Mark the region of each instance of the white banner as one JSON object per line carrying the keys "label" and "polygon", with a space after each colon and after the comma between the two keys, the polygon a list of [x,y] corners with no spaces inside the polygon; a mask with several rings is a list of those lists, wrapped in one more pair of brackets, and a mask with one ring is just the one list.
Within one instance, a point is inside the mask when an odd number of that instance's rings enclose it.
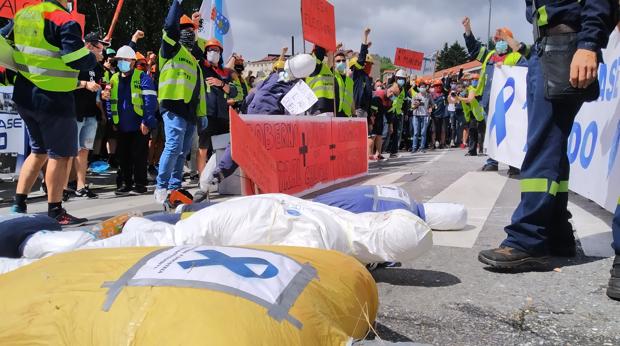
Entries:
{"label": "white banner", "polygon": [[[575,120],[568,144],[568,157],[571,164],[570,189],[613,212],[616,208],[620,190],[620,102],[618,86],[620,79],[620,32],[617,30],[612,33],[607,49],[603,51],[605,64],[599,66],[599,79],[601,94],[599,100],[583,105]],[[513,166],[520,167],[525,155],[527,131],[527,109],[524,104],[526,93],[525,75],[528,71],[524,68],[512,68],[502,67],[494,72],[485,145],[490,156],[497,160]],[[501,133],[504,122],[506,131]]]}
{"label": "white banner", "polygon": [[0,87],[0,153],[13,153],[24,154],[25,148],[25,125],[18,113],[12,100],[13,87]]}

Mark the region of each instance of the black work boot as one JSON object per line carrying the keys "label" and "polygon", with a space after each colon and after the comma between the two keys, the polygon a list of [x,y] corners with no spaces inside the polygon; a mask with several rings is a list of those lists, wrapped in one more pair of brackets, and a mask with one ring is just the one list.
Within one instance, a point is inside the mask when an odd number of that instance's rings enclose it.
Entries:
{"label": "black work boot", "polygon": [[611,274],[607,291],[608,298],[609,297],[616,300],[620,300],[620,255],[616,255],[610,272]]}
{"label": "black work boot", "polygon": [[494,268],[501,269],[516,269],[522,267],[533,265],[546,265],[548,257],[546,256],[535,256],[523,251],[501,245],[499,248],[480,251],[478,257],[479,261]]}

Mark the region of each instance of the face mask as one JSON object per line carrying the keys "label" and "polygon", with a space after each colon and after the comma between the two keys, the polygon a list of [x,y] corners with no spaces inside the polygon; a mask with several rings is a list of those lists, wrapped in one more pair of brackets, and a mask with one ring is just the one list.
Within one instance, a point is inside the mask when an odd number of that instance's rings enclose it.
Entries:
{"label": "face mask", "polygon": [[457,86],[457,84],[453,83],[450,84],[451,89],[455,89]]}
{"label": "face mask", "polygon": [[495,46],[495,48],[498,54],[503,54],[507,53],[508,49],[508,44],[507,42],[502,40],[503,41],[498,41]]}
{"label": "face mask", "polygon": [[337,63],[336,64],[336,69],[339,73],[344,74],[346,70],[346,62],[339,62]]}
{"label": "face mask", "polygon": [[131,63],[127,61],[123,60],[119,60],[121,61],[118,61],[118,68],[120,71],[121,72],[125,73],[130,71],[131,69]]}
{"label": "face mask", "polygon": [[290,77],[289,76],[288,71],[282,71],[280,72],[279,73],[279,77],[278,81],[280,82],[285,81],[283,82],[288,82]]}
{"label": "face mask", "polygon": [[419,92],[424,93],[427,91],[427,88],[423,87],[420,87],[419,90]]}
{"label": "face mask", "polygon": [[474,82],[473,80],[471,84],[473,87],[477,87],[478,83],[478,81],[476,80]]}
{"label": "face mask", "polygon": [[192,30],[182,30],[180,34],[180,37],[179,42],[188,49],[193,47],[195,43],[196,33]]}
{"label": "face mask", "polygon": [[207,58],[208,62],[215,65],[218,64],[218,63],[220,59],[220,53],[215,51],[208,51],[207,54]]}
{"label": "face mask", "polygon": [[397,83],[401,88],[404,86],[405,82],[405,80],[399,79],[398,78]]}
{"label": "face mask", "polygon": [[244,71],[244,67],[242,66],[235,66],[235,71],[239,73],[240,74]]}

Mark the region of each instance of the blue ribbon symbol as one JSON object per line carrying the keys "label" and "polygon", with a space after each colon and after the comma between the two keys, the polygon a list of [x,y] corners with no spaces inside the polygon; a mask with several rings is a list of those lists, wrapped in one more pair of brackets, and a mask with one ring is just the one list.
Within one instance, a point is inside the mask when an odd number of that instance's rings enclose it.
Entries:
{"label": "blue ribbon symbol", "polygon": [[[513,77],[508,78],[505,84],[500,91],[497,97],[496,101],[495,112],[491,121],[489,133],[491,133],[495,127],[496,130],[496,142],[498,146],[500,145],[505,138],[507,133],[506,126],[506,112],[511,106],[514,100],[515,96],[515,81]],[[504,90],[509,87],[513,90],[512,91],[509,97],[505,102],[504,97]]]}
{"label": "blue ribbon symbol", "polygon": [[[277,276],[279,271],[275,266],[265,259],[253,257],[231,257],[218,251],[212,250],[205,250],[196,252],[208,258],[204,259],[177,262],[183,269],[187,269],[196,267],[213,266],[223,266],[238,275],[247,278],[254,278],[267,279]],[[261,275],[257,274],[247,266],[248,264],[261,265],[266,265],[267,267]]]}
{"label": "blue ribbon symbol", "polygon": [[617,125],[616,133],[615,133],[612,144],[611,143],[611,148],[609,156],[608,169],[608,178],[611,173],[615,163],[620,145],[620,120]]}

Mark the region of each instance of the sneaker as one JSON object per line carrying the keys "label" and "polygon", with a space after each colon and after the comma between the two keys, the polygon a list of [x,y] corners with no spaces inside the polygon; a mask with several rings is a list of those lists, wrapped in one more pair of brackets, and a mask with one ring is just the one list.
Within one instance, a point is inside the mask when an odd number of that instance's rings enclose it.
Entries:
{"label": "sneaker", "polygon": [[379,160],[377,159],[379,158],[373,155],[370,156],[368,156],[368,160],[372,162]]}
{"label": "sneaker", "polygon": [[490,171],[497,172],[498,170],[498,166],[496,165],[489,164],[485,164],[481,169],[481,171],[486,172],[492,172]]}
{"label": "sneaker", "polygon": [[67,213],[65,209],[62,209],[62,211],[55,218],[61,226],[78,225],[84,224],[89,220],[85,218],[78,218],[71,215]]}
{"label": "sneaker", "polygon": [[399,158],[399,155],[397,154],[390,154],[389,158]]}
{"label": "sneaker", "polygon": [[115,193],[116,196],[126,196],[130,194],[132,190],[132,188],[128,186],[123,186],[123,187],[116,190]]}
{"label": "sneaker", "polygon": [[75,196],[78,197],[85,197],[90,199],[94,199],[98,198],[98,194],[92,192],[88,186],[86,186],[81,189],[79,189],[75,192]]}
{"label": "sneaker", "polygon": [[133,188],[130,192],[131,195],[143,195],[147,193],[148,191],[146,187],[141,185],[137,185],[133,187]]}
{"label": "sneaker", "polygon": [[46,181],[42,181],[41,185],[40,190],[41,191],[46,195],[48,194],[47,186],[45,182]]}
{"label": "sneaker", "polygon": [[75,191],[68,190],[64,189],[66,190],[63,190],[63,195],[62,200],[63,202],[67,202],[72,196],[75,196]]}
{"label": "sneaker", "polygon": [[507,173],[509,177],[516,177],[520,176],[520,170],[517,168],[513,167],[509,167],[509,169]]}
{"label": "sneaker", "polygon": [[498,269],[516,269],[520,267],[534,265],[547,265],[548,256],[535,256],[523,251],[518,250],[507,246],[500,246],[499,248],[480,251],[478,257],[479,261],[492,267]]}
{"label": "sneaker", "polygon": [[167,201],[168,192],[167,189],[161,189],[157,188],[159,189],[155,189],[154,194],[155,199],[158,204],[162,204]]}
{"label": "sneaker", "polygon": [[616,255],[610,273],[611,275],[606,293],[609,298],[616,300],[620,300],[620,255]]}
{"label": "sneaker", "polygon": [[389,160],[385,157],[381,155],[378,155],[379,162],[380,161],[386,161]]}
{"label": "sneaker", "polygon": [[419,151],[422,153],[426,153],[426,151],[427,150],[423,149]]}
{"label": "sneaker", "polygon": [[465,144],[460,144],[459,148],[460,147],[462,149],[464,149],[466,147]]}
{"label": "sneaker", "polygon": [[20,207],[19,205],[15,204],[11,206],[9,213],[12,214],[26,214],[27,212],[27,207]]}
{"label": "sneaker", "polygon": [[366,265],[367,270],[371,272],[377,269],[379,265],[379,263],[370,263]]}
{"label": "sneaker", "polygon": [[208,200],[209,196],[208,192],[205,192],[201,190],[198,190],[193,196],[193,203],[199,203],[203,201]]}

